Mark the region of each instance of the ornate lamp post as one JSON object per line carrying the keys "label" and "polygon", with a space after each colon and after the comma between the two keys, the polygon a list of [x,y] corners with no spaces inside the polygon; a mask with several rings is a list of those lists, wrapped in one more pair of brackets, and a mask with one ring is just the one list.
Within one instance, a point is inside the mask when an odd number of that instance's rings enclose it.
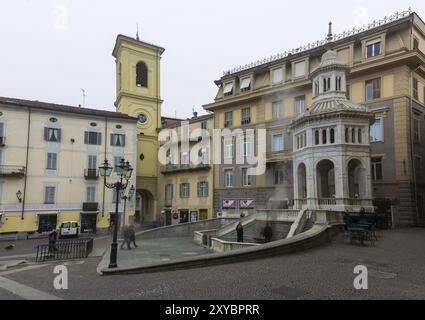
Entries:
{"label": "ornate lamp post", "polygon": [[[99,167],[99,171],[100,175],[104,178],[104,184],[107,188],[116,190],[116,201],[114,230],[113,237],[113,241],[111,245],[111,251],[109,268],[117,268],[117,251],[118,245],[117,241],[118,229],[118,217],[119,199],[121,192],[121,190],[125,190],[127,186],[132,173],[133,169],[130,164],[123,159],[121,159],[120,163],[115,166],[115,171],[119,178],[119,181],[112,183],[107,183],[106,179],[110,176],[113,170],[112,165],[111,167],[106,159],[103,164],[103,165]],[[127,180],[125,184],[123,184],[124,177]]]}

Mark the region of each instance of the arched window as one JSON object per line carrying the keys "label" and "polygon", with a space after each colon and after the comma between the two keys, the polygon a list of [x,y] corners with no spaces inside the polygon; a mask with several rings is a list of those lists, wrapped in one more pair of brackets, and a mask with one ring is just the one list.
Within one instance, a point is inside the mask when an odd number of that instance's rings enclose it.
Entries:
{"label": "arched window", "polygon": [[362,144],[362,130],[360,127],[358,130],[358,143]]}
{"label": "arched window", "polygon": [[319,133],[320,135],[319,130],[316,130],[315,133],[315,145],[318,145],[320,143],[319,138]]}
{"label": "arched window", "polygon": [[136,66],[136,85],[139,87],[148,87],[148,70],[146,64],[143,62],[139,62]]}
{"label": "arched window", "polygon": [[349,141],[349,129],[347,128],[345,128],[345,142],[348,143]]}
{"label": "arched window", "polygon": [[352,133],[351,131],[352,136],[351,134],[352,139],[352,143],[355,143],[355,130],[356,129],[352,128]]}
{"label": "arched window", "polygon": [[327,130],[325,129],[323,130],[322,131],[322,142],[323,144],[327,144]]}
{"label": "arched window", "polygon": [[333,128],[331,129],[330,130],[330,143],[333,144],[335,143],[335,132]]}

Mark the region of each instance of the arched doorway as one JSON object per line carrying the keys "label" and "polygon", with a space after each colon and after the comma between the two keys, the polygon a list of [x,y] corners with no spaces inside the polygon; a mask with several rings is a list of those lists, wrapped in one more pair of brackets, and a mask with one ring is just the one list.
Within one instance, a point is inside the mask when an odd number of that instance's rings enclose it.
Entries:
{"label": "arched doorway", "polygon": [[142,189],[137,191],[136,216],[136,220],[140,223],[145,223],[152,222],[154,219],[154,198],[151,192],[147,190]]}
{"label": "arched doorway", "polygon": [[321,160],[317,165],[317,193],[319,197],[323,199],[326,198],[335,198],[335,168],[333,162],[329,160]]}
{"label": "arched doorway", "polygon": [[360,199],[366,197],[366,170],[359,159],[351,159],[348,164],[348,179],[349,195],[351,199]]}
{"label": "arched doorway", "polygon": [[297,170],[298,182],[298,198],[301,199],[307,199],[307,186],[306,171],[306,167],[304,163],[300,163]]}

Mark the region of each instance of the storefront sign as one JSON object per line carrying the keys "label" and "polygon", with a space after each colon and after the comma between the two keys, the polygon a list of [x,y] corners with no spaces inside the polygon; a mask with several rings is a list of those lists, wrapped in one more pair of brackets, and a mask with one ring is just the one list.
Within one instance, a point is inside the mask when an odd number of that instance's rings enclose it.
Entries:
{"label": "storefront sign", "polygon": [[236,200],[223,200],[222,204],[222,208],[225,209],[236,209]]}
{"label": "storefront sign", "polygon": [[240,209],[254,209],[255,207],[255,200],[249,199],[239,200]]}

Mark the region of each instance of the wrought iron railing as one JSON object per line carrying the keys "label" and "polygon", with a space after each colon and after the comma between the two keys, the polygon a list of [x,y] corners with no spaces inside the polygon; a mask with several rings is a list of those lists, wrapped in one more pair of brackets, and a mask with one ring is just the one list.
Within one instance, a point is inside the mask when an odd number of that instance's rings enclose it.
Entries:
{"label": "wrought iron railing", "polygon": [[85,179],[98,179],[99,176],[98,171],[97,169],[85,169],[84,175],[85,177]]}
{"label": "wrought iron railing", "polygon": [[80,259],[87,258],[92,251],[93,247],[93,239],[92,238],[88,239],[68,240],[57,241],[54,243],[36,246],[37,250],[36,255],[36,262],[40,262],[49,261],[59,260]]}
{"label": "wrought iron railing", "polygon": [[186,171],[201,170],[206,170],[211,168],[210,164],[204,164],[202,163],[197,165],[189,164],[191,165],[181,164],[171,164],[164,166],[162,166],[160,170],[162,174],[166,173],[170,173]]}

